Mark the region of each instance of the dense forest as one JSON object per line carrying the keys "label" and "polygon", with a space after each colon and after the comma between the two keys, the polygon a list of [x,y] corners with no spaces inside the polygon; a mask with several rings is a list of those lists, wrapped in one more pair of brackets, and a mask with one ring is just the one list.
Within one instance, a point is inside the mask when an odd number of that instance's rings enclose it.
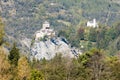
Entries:
{"label": "dense forest", "polygon": [[[11,45],[15,42],[14,41],[18,42],[17,45],[19,45],[20,51],[21,49],[28,52],[28,48],[21,46],[24,45],[21,41],[21,40],[26,38],[31,39],[34,37],[34,33],[42,27],[42,23],[47,20],[49,23],[50,21],[50,26],[55,29],[56,32],[58,33],[64,30],[68,30],[67,34],[71,33],[70,34],[69,39],[68,36],[65,34],[64,36],[66,37],[67,36],[67,38],[72,45],[78,46],[79,44],[79,40],[77,40],[75,41],[71,39],[75,35],[77,35],[77,33],[76,33],[80,27],[85,28],[85,30],[89,31],[86,28],[86,22],[95,18],[100,26],[104,26],[103,31],[105,27],[108,31],[108,27],[116,26],[119,22],[120,18],[119,6],[120,8],[119,0],[77,0],[0,0],[0,12],[2,17],[5,24],[5,28],[7,39],[6,39]],[[87,43],[92,44],[88,41],[90,40],[87,40],[88,42],[81,41],[81,44]],[[96,31],[102,34],[101,31],[102,31],[102,27],[100,31],[99,32],[97,28]],[[85,34],[88,35],[87,32],[85,31]],[[109,32],[105,34],[108,34],[109,36]],[[105,38],[103,35],[102,38]],[[108,42],[107,45],[109,42],[108,40]]]}
{"label": "dense forest", "polygon": [[[0,18],[0,65],[0,79],[3,80],[120,80],[120,67],[119,69],[120,63],[120,24],[118,24],[112,27],[107,27],[102,26],[98,28],[86,28],[80,27],[75,35],[72,38],[71,35],[67,35],[73,32],[71,32],[71,29],[67,31],[61,30],[58,35],[59,36],[65,36],[73,45],[78,47],[82,49],[85,52],[76,58],[62,57],[61,53],[57,53],[55,57],[53,59],[47,60],[45,58],[39,61],[39,60],[34,59],[32,60],[33,61],[29,60],[28,56],[21,54],[15,43],[13,45],[10,49],[9,51],[5,46],[9,46],[7,42],[4,39],[6,34],[4,30],[4,24],[2,20],[2,18]],[[82,44],[85,47],[81,47]]]}
{"label": "dense forest", "polygon": [[93,20],[91,19],[96,18],[100,25],[101,24],[108,25],[112,25],[117,22],[119,21],[120,17],[119,6],[120,8],[119,0],[80,0],[2,0],[0,6],[2,10],[1,11],[3,19],[6,22],[5,29],[8,35],[11,36],[11,35],[15,37],[16,38],[20,38],[21,36],[25,36],[29,38],[31,38],[36,30],[40,29],[42,24],[45,20],[49,21],[51,25],[54,29],[58,31],[62,29],[64,29],[70,26],[76,27],[75,28],[81,24],[85,26],[86,26],[85,23],[89,20]]}
{"label": "dense forest", "polygon": [[67,39],[71,44],[73,46],[79,47],[81,50],[86,51],[91,49],[92,48],[104,49],[104,50],[108,51],[108,55],[116,55],[114,54],[120,50],[119,47],[120,49],[120,23],[117,23],[117,24],[111,27],[103,26],[99,26],[99,28],[95,28],[85,27],[80,26],[76,29],[72,28],[72,27],[68,30],[63,30],[59,31],[58,36],[65,36]]}
{"label": "dense forest", "polygon": [[[120,4],[119,0],[0,0],[0,56],[0,80],[120,80],[120,24],[120,13],[119,8],[120,10]],[[51,27],[56,30],[56,37],[64,37],[68,42],[71,47],[74,47],[82,51],[82,54],[80,54],[76,57],[71,58],[66,56],[64,58],[61,53],[56,53],[55,57],[49,60],[44,58],[40,60],[35,59],[31,60],[28,55],[30,54],[29,49],[23,46],[21,42],[21,38],[25,38],[29,39],[34,40],[34,32],[41,28],[42,22],[47,20],[51,23]],[[95,28],[86,26],[86,22],[91,19],[96,18],[100,26]],[[23,51],[26,50],[27,52]]]}

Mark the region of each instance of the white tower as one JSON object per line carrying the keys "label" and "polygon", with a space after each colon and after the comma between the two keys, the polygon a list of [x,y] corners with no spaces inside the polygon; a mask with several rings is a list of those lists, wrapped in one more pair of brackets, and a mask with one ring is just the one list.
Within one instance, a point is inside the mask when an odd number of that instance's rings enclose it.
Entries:
{"label": "white tower", "polygon": [[95,28],[97,24],[96,21],[96,19],[93,19],[93,27]]}
{"label": "white tower", "polygon": [[96,19],[93,19],[93,21],[88,21],[87,24],[88,27],[94,27],[92,28],[98,27],[98,22],[97,24]]}

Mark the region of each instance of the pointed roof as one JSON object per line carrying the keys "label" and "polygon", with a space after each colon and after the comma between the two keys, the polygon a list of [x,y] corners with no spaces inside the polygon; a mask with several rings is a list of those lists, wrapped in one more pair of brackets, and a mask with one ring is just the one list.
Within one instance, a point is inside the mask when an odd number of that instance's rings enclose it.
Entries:
{"label": "pointed roof", "polygon": [[47,21],[45,21],[44,24],[49,24],[49,22]]}

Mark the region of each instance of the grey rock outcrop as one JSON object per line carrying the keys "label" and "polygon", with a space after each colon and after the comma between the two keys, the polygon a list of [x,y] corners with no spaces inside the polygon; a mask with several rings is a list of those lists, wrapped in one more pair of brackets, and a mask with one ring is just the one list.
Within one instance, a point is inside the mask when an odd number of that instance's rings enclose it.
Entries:
{"label": "grey rock outcrop", "polygon": [[77,55],[82,53],[78,50],[70,47],[65,38],[51,38],[53,39],[49,39],[46,41],[35,41],[31,47],[30,50],[30,59],[33,59],[33,57],[36,59],[40,60],[44,58],[48,60],[53,58],[57,53],[60,53],[64,56],[70,57],[71,58],[77,56],[79,56]]}

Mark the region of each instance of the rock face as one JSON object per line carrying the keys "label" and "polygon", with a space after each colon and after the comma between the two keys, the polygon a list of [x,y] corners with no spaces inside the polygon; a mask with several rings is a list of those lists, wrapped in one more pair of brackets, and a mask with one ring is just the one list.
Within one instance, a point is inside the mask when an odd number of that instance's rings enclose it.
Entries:
{"label": "rock face", "polygon": [[64,56],[67,56],[71,58],[76,56],[80,53],[82,53],[78,50],[74,49],[69,46],[66,40],[67,39],[61,38],[53,38],[51,39],[50,39],[46,41],[35,41],[31,47],[30,50],[30,58],[31,60],[34,56],[34,58],[39,60],[44,58],[48,60],[52,58],[57,54],[55,53],[60,53]]}

